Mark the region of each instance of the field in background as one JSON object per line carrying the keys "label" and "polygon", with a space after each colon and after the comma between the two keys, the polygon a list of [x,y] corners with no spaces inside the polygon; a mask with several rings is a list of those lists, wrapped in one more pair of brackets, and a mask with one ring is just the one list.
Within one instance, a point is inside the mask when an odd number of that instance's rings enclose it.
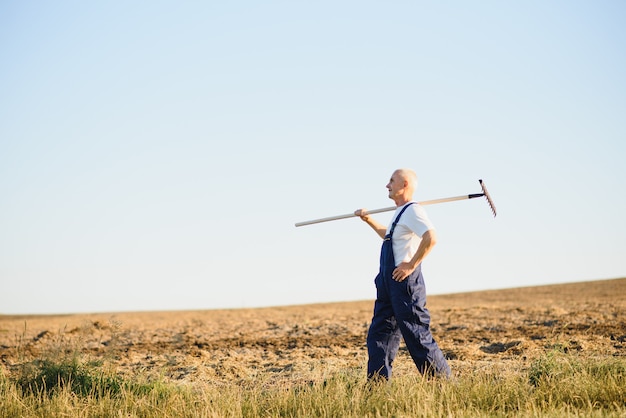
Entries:
{"label": "field in background", "polygon": [[[450,406],[456,390],[467,391],[484,383],[487,391],[489,378],[502,381],[494,386],[511,389],[530,384],[529,393],[537,394],[537,383],[532,380],[533,373],[552,379],[556,386],[571,385],[574,378],[562,370],[609,369],[608,379],[595,384],[611,386],[614,382],[617,399],[594,405],[590,395],[572,394],[588,403],[585,409],[572,409],[587,413],[603,405],[603,414],[612,409],[617,416],[626,412],[623,400],[626,394],[626,278],[559,285],[477,292],[429,297],[433,334],[449,359],[457,383],[429,382],[422,385],[407,352],[402,348],[396,361],[394,383],[371,408],[367,407],[372,391],[349,392],[355,386],[363,387],[366,360],[365,337],[371,316],[373,301],[339,303],[254,309],[33,316],[0,316],[0,392],[13,393],[13,382],[24,374],[24,367],[42,359],[67,359],[93,365],[122,382],[157,382],[170,388],[186,388],[181,401],[202,404],[210,397],[215,407],[220,396],[230,396],[239,407],[268,402],[263,393],[277,399],[263,411],[239,409],[221,413],[232,416],[295,416],[302,405],[289,410],[279,392],[301,400],[316,390],[321,390],[313,404],[329,394],[320,388],[333,387],[333,395],[343,394],[354,401],[358,397],[362,402],[339,411],[317,411],[315,415],[337,415],[356,410],[362,415],[384,414],[385,404],[398,395],[395,391],[419,386],[437,393],[420,394],[435,399],[448,393],[447,401],[437,401],[433,415],[494,413],[502,409],[486,406],[484,411],[472,403],[467,411]],[[518,411],[543,413],[534,400],[524,407],[523,395],[517,393]],[[410,404],[392,413],[402,416],[418,408]],[[220,412],[193,410],[206,416],[220,416]],[[258,397],[256,401],[239,392],[242,388]],[[445,412],[444,403],[453,410]],[[580,375],[589,382],[592,377]],[[18,403],[30,405],[22,399]]]}

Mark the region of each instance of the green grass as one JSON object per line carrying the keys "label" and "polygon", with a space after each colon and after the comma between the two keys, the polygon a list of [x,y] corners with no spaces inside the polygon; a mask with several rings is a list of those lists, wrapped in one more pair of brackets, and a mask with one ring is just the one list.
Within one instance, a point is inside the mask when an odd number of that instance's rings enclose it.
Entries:
{"label": "green grass", "polygon": [[585,358],[557,351],[548,353],[518,370],[476,370],[450,380],[426,379],[416,375],[395,377],[391,384],[367,382],[361,369],[336,370],[323,380],[306,383],[277,382],[269,375],[225,385],[206,383],[183,385],[140,378],[122,378],[104,364],[85,360],[76,355],[26,363],[17,371],[8,375],[0,375],[0,417],[46,417],[53,416],[86,417],[315,417],[534,417],[545,416],[626,417],[626,358]]}

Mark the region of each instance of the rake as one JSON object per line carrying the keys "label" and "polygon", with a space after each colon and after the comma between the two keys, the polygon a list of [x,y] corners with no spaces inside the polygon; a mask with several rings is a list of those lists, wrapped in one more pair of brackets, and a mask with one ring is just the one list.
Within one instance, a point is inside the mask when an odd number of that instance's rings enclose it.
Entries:
{"label": "rake", "polygon": [[[492,199],[487,190],[483,181],[479,178],[479,182],[483,193],[478,193],[445,198],[431,200],[419,202],[418,203],[422,205],[429,205],[455,201],[485,197],[495,218],[496,214],[496,209]],[[296,223],[295,226],[297,227],[314,224],[337,220],[349,218],[358,216],[353,213],[351,214],[339,215]],[[368,210],[365,214],[372,214],[386,212],[396,210],[398,206],[390,206],[392,207],[381,208],[381,209]]]}

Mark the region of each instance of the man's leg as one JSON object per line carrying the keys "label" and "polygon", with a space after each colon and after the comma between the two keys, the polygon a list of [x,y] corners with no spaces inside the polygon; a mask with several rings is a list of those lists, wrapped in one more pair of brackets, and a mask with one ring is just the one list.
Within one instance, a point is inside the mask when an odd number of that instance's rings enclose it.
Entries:
{"label": "man's leg", "polygon": [[386,379],[390,379],[392,374],[392,365],[399,347],[401,336],[386,289],[380,276],[376,278],[377,295],[372,321],[368,331],[367,339],[368,357],[368,369],[367,374],[368,378],[382,377]]}
{"label": "man's leg", "polygon": [[[367,375],[369,379],[378,376],[390,379],[392,375],[392,365],[398,350],[401,338],[401,334],[394,317],[382,314],[380,309],[378,315],[375,313],[367,335],[368,361],[368,370]],[[389,312],[391,307],[389,306]]]}
{"label": "man's leg", "polygon": [[449,377],[451,373],[450,368],[441,350],[432,336],[430,329],[430,315],[425,306],[426,302],[426,296],[424,283],[420,267],[407,278],[407,279],[391,289],[395,315],[397,322],[410,354],[418,369],[422,373],[430,373],[442,376]]}

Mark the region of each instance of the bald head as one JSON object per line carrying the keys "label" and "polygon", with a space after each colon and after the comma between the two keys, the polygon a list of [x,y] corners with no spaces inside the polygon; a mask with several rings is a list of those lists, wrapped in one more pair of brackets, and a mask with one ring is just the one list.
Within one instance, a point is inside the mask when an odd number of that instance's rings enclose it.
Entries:
{"label": "bald head", "polygon": [[414,192],[417,186],[417,177],[414,171],[407,169],[397,169],[392,175],[389,182],[386,186],[389,192],[389,198],[395,201],[398,206],[406,203],[411,200]]}
{"label": "bald head", "polygon": [[407,182],[407,188],[411,190],[412,194],[415,190],[418,182],[416,173],[410,169],[403,168],[395,171],[396,174],[403,180]]}

